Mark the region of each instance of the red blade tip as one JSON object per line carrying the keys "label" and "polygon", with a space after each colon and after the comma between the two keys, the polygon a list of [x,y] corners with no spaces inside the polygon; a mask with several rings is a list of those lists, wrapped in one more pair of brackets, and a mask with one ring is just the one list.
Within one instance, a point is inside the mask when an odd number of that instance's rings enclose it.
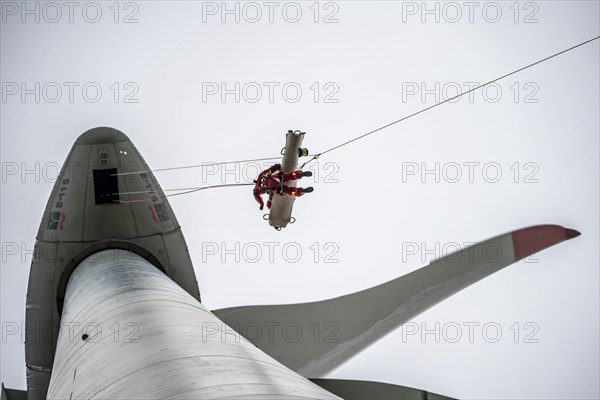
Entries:
{"label": "red blade tip", "polygon": [[557,225],[540,225],[522,229],[512,232],[512,237],[514,249],[515,262],[531,255],[565,240],[571,239],[580,235],[580,232],[572,229],[568,229]]}

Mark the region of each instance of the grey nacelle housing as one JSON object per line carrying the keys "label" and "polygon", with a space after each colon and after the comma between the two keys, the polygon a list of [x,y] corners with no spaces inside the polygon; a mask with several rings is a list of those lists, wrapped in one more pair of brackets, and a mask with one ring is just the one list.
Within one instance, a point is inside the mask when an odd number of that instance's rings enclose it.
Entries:
{"label": "grey nacelle housing", "polygon": [[128,250],[148,260],[196,299],[200,300],[198,285],[183,234],[166,196],[144,160],[127,136],[114,128],[100,127],[86,131],[78,138],[69,153],[51,193],[37,234],[27,293],[26,328],[26,352],[28,399],[46,398],[60,324],[60,316],[66,285],[75,267],[85,258],[99,251],[112,248]]}

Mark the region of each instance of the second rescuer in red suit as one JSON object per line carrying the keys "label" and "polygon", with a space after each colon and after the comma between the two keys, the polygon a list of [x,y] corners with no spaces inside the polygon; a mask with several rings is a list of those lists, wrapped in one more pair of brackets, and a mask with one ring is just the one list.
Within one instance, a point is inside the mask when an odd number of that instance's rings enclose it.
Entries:
{"label": "second rescuer in red suit", "polygon": [[283,184],[285,181],[294,181],[300,179],[305,176],[312,176],[312,172],[308,171],[304,172],[300,170],[294,171],[290,173],[283,173],[281,170],[281,164],[276,164],[260,173],[258,177],[254,182],[255,186],[253,191],[254,197],[260,205],[260,210],[264,209],[264,203],[261,196],[266,193],[269,194],[269,198],[267,202],[267,208],[271,209],[271,204],[274,193],[277,193],[281,195],[289,195],[299,197],[306,193],[312,192],[314,188],[310,187],[306,188],[289,187]]}

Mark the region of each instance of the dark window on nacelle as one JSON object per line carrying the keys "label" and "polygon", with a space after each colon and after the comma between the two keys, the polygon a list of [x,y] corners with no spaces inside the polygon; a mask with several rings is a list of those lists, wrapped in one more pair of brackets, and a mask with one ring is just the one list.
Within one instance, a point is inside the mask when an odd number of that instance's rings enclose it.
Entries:
{"label": "dark window on nacelle", "polygon": [[111,169],[93,170],[95,197],[95,204],[116,204],[119,200],[119,195],[117,171],[116,167]]}

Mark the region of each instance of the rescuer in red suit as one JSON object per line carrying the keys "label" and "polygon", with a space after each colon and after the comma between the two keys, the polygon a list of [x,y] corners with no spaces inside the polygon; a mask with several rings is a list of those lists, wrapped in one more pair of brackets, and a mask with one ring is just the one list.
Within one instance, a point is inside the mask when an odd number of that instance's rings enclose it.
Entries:
{"label": "rescuer in red suit", "polygon": [[256,181],[254,180],[255,186],[253,192],[255,199],[260,205],[260,210],[264,209],[264,203],[261,196],[265,193],[269,194],[269,198],[267,202],[267,208],[271,208],[272,199],[275,192],[281,195],[289,195],[299,197],[305,193],[309,193],[313,191],[312,187],[305,188],[289,187],[283,184],[284,182],[297,180],[305,177],[312,176],[312,172],[299,170],[288,173],[283,173],[281,170],[281,164],[276,164],[260,173]]}

